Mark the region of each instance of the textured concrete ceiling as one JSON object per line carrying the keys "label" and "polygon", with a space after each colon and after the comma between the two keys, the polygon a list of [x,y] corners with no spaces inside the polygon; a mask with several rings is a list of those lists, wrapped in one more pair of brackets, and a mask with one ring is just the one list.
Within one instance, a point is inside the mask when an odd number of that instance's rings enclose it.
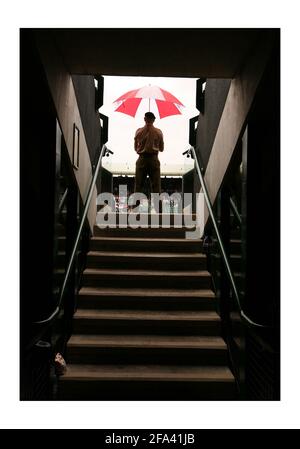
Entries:
{"label": "textured concrete ceiling", "polygon": [[265,34],[273,31],[264,29],[186,29],[182,28],[156,29],[135,29],[117,28],[115,29],[59,29],[43,30],[43,32],[52,34],[69,71],[74,74],[142,76],[233,78],[243,64],[252,48],[263,38]]}

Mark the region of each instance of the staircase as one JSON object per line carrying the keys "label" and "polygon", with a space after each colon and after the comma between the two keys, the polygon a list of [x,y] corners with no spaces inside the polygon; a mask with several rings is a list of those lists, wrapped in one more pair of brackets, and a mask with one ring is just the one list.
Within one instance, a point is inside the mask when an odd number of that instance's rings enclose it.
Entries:
{"label": "staircase", "polygon": [[59,380],[58,399],[63,400],[229,400],[236,399],[234,378],[228,366],[227,347],[221,336],[220,319],[215,310],[215,297],[211,287],[211,278],[206,268],[206,258],[201,252],[201,240],[185,240],[185,229],[173,228],[124,229],[120,228],[101,230],[96,225],[87,260],[87,267],[83,276],[83,286],[79,292],[78,305],[73,322],[73,334],[68,343],[66,359],[68,364],[67,373]]}

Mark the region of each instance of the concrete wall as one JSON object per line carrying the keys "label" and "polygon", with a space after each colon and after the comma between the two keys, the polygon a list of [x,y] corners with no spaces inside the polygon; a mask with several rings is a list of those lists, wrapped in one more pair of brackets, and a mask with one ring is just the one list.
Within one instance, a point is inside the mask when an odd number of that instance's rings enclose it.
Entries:
{"label": "concrete wall", "polygon": [[87,145],[91,160],[93,161],[96,155],[96,151],[100,145],[100,138],[101,130],[99,112],[95,108],[95,96],[94,77],[86,75],[72,75],[73,84],[84,131]]}
{"label": "concrete wall", "polygon": [[[57,116],[64,138],[71,161],[73,154],[73,129],[75,124],[78,129],[80,134],[79,141],[79,166],[78,170],[74,169],[74,172],[83,202],[85,201],[92,175],[92,169],[89,151],[82,120],[72,79],[54,45],[50,34],[39,29],[35,34],[37,45],[46,74],[47,79],[55,107]],[[96,203],[97,189],[95,188],[92,199],[90,209],[88,215],[88,220],[92,231],[96,218]],[[86,117],[86,111],[83,111],[83,116]],[[93,139],[94,138],[90,138],[90,146]]]}
{"label": "concrete wall", "polygon": [[[56,115],[44,72],[32,34],[27,30],[22,30],[20,34],[20,259],[21,263],[20,282],[20,299],[22,335],[28,337],[27,328],[33,321],[48,316],[53,310],[53,271],[54,261],[53,240],[55,220],[56,132]],[[13,171],[13,167],[9,168]]]}
{"label": "concrete wall", "polygon": [[212,148],[218,127],[225,103],[229,89],[231,80],[227,79],[208,79],[206,83],[204,113],[200,113],[198,121],[196,139],[196,151],[200,154],[204,169],[206,168]]}
{"label": "concrete wall", "polygon": [[[95,93],[94,77],[86,75],[72,75],[72,79],[79,109],[84,131],[90,157],[92,163],[95,163],[96,159],[99,154],[101,130],[100,121],[100,116],[98,110],[95,109]],[[100,180],[98,175],[98,179],[96,183],[97,190],[100,191]]]}
{"label": "concrete wall", "polygon": [[[246,250],[248,269],[246,280],[247,284],[247,294],[246,303],[250,316],[259,317],[265,322],[273,321],[279,324],[280,288],[280,98],[279,94],[280,86],[279,43],[272,56],[258,90],[255,101],[248,118],[248,151],[246,165],[247,176],[243,191],[244,196],[243,206],[243,215],[247,221],[247,231]],[[262,245],[258,242],[263,235]]]}
{"label": "concrete wall", "polygon": [[[229,164],[244,130],[250,110],[253,104],[259,84],[261,80],[270,57],[276,34],[270,32],[265,38],[258,42],[249,55],[243,67],[231,83],[210,154],[205,174],[205,179],[211,202],[214,203],[216,197],[225,175]],[[207,221],[208,215],[206,210],[205,222]]]}

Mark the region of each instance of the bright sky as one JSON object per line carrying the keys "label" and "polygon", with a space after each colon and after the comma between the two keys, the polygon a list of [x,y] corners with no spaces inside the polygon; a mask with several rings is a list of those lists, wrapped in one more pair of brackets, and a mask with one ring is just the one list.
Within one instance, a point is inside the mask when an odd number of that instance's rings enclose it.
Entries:
{"label": "bright sky", "polygon": [[196,79],[188,78],[135,77],[126,77],[104,76],[104,103],[99,111],[109,117],[109,139],[107,145],[114,153],[114,155],[104,159],[103,164],[107,169],[114,172],[120,169],[127,172],[134,172],[137,156],[134,150],[134,136],[137,128],[144,126],[144,114],[148,109],[149,104],[148,100],[142,100],[135,118],[119,112],[115,112],[116,106],[112,103],[120,96],[130,90],[136,89],[150,84],[158,86],[170,92],[183,103],[182,114],[168,117],[160,119],[155,102],[152,99],[150,109],[155,114],[156,118],[154,125],[162,130],[164,137],[165,148],[164,152],[160,154],[161,168],[161,174],[178,174],[183,173],[193,166],[193,162],[182,155],[182,152],[189,148],[189,144],[188,140],[189,134],[189,119],[199,114],[195,106],[196,86]]}

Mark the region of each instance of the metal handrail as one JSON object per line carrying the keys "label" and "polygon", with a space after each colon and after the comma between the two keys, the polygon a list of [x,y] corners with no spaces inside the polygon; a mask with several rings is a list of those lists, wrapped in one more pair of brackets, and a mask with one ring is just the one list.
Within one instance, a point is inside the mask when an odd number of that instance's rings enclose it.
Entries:
{"label": "metal handrail", "polygon": [[229,263],[224,246],[218,227],[213,211],[212,206],[202,172],[200,168],[197,155],[194,147],[191,146],[189,150],[190,151],[195,162],[196,169],[198,174],[201,186],[209,213],[211,218],[214,229],[216,234],[222,257],[231,286],[236,302],[238,307],[239,313],[243,321],[249,325],[258,328],[265,329],[270,327],[270,326],[257,323],[250,319],[245,313],[242,308],[239,295],[234,279]]}
{"label": "metal handrail", "polygon": [[230,206],[233,212],[233,213],[237,220],[240,226],[242,225],[242,220],[237,208],[236,205],[231,197],[230,198]]}
{"label": "metal handrail", "polygon": [[49,317],[43,320],[34,322],[37,325],[49,323],[51,321],[57,316],[60,310],[65,291],[69,278],[75,259],[75,255],[77,250],[84,224],[89,208],[94,189],[97,179],[103,155],[108,152],[112,155],[112,151],[108,150],[105,144],[104,144],[101,149],[97,164],[90,184],[83,212],[73,248],[69,261],[60,293],[58,304],[55,309]]}

